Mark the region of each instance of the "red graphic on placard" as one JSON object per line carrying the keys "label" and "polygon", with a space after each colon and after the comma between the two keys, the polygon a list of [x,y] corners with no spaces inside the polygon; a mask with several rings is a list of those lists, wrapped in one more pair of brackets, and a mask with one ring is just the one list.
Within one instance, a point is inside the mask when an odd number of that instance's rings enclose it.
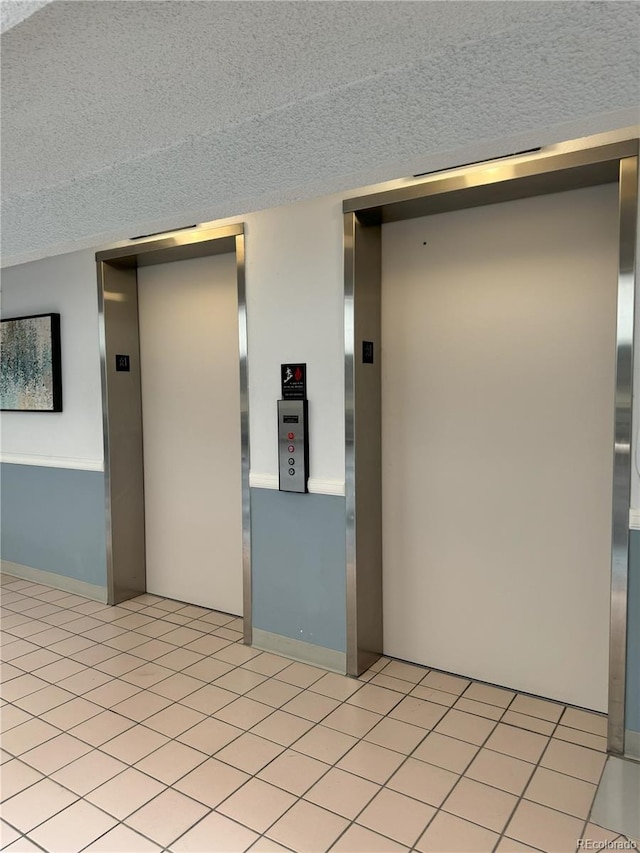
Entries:
{"label": "red graphic on placard", "polygon": [[300,382],[303,377],[303,373],[300,367],[296,367],[295,374],[294,372],[294,377],[295,381]]}

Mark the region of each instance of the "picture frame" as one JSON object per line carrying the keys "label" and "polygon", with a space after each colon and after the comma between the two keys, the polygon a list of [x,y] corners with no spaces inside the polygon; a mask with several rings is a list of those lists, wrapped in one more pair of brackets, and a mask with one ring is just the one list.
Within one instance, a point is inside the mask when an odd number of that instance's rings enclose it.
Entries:
{"label": "picture frame", "polygon": [[0,412],[62,412],[62,384],[60,318],[60,313],[45,313],[0,319]]}

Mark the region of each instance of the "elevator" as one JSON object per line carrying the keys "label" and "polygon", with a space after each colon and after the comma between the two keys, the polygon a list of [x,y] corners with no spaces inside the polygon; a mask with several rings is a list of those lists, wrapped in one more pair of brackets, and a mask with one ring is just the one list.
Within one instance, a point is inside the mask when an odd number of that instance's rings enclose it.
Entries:
{"label": "elevator", "polygon": [[107,527],[107,559],[109,602],[114,604],[145,592],[243,616],[247,642],[251,637],[250,534],[246,310],[244,276],[244,230],[242,224],[146,239],[97,254],[101,339]]}
{"label": "elevator", "polygon": [[436,175],[344,202],[345,274],[345,424],[347,559],[347,670],[359,675],[383,653],[475,679],[609,713],[609,751],[623,753],[630,481],[631,405],[638,175],[638,139],[597,143],[582,140]]}

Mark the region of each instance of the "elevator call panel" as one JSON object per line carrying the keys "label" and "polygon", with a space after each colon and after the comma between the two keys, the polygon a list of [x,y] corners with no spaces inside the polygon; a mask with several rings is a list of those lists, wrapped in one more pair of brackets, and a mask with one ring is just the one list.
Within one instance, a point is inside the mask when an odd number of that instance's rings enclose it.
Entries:
{"label": "elevator call panel", "polygon": [[279,489],[283,491],[303,493],[307,492],[309,451],[308,444],[308,405],[307,400],[297,399],[284,399],[278,401],[278,446],[279,468]]}

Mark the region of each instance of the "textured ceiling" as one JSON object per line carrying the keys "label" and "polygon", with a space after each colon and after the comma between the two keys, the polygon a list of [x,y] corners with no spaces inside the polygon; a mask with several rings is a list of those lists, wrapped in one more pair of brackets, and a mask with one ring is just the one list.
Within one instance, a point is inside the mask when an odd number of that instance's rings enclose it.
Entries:
{"label": "textured ceiling", "polygon": [[516,143],[522,147],[633,123],[639,98],[640,5],[632,2],[372,2],[177,0],[166,2],[56,0],[2,34],[2,227],[4,264],[154,230],[241,213],[325,192],[454,164],[467,153],[500,154]]}

